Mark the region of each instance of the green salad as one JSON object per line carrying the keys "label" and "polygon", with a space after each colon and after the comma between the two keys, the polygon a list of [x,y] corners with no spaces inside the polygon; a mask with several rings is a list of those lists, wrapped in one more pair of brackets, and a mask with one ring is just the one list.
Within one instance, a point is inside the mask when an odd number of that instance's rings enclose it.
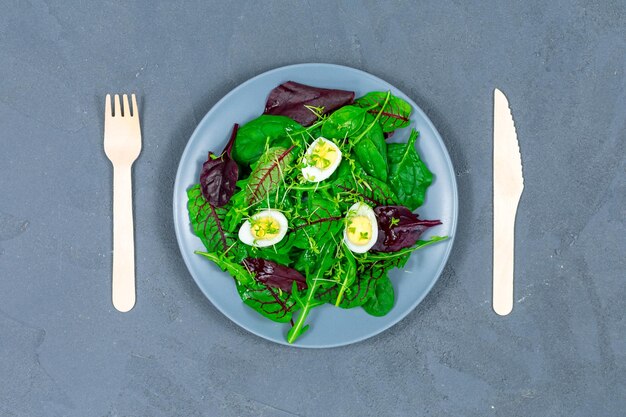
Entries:
{"label": "green salad", "polygon": [[[238,295],[245,304],[270,320],[288,324],[285,328],[286,340],[292,344],[310,327],[306,317],[313,308],[325,304],[345,309],[361,307],[371,316],[385,316],[394,306],[394,288],[387,274],[392,268],[403,268],[413,251],[445,239],[438,235],[422,241],[424,231],[442,222],[421,219],[413,212],[422,205],[433,176],[416,151],[417,130],[409,130],[411,107],[406,101],[387,92],[373,91],[359,98],[349,91],[317,88],[289,81],[275,88],[268,97],[264,114],[240,127],[236,124],[225,148],[219,155],[211,152],[202,167],[198,183],[188,189],[188,210],[193,231],[202,241],[207,250],[195,252],[213,262],[233,277]],[[391,143],[386,140],[392,135],[407,137],[405,143]]]}

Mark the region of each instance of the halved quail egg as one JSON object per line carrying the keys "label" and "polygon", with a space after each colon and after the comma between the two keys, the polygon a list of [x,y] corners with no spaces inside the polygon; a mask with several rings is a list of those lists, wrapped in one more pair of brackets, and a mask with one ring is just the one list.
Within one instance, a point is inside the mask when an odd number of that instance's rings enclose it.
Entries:
{"label": "halved quail egg", "polygon": [[307,148],[303,160],[305,167],[301,169],[305,179],[310,182],[320,182],[330,177],[340,164],[342,157],[342,152],[336,144],[329,140],[323,137],[319,137]]}
{"label": "halved quail egg", "polygon": [[351,206],[346,215],[346,223],[344,231],[344,241],[347,247],[354,253],[365,253],[374,246],[378,238],[378,226],[375,214],[371,207],[364,203],[358,202]]}
{"label": "halved quail egg", "polygon": [[283,239],[287,232],[288,228],[288,222],[284,214],[277,210],[271,209],[267,209],[257,213],[244,222],[240,228],[238,235],[240,240],[245,244],[257,247],[267,247],[278,243]]}

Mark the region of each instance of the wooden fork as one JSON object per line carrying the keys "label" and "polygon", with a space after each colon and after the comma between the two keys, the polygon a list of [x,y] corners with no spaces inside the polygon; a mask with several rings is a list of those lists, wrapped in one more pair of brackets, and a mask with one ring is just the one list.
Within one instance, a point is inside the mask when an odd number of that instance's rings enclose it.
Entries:
{"label": "wooden fork", "polygon": [[112,109],[111,95],[107,93],[105,101],[104,146],[106,155],[113,165],[113,247],[112,300],[114,307],[121,312],[126,312],[132,309],[136,300],[135,280],[133,220],[131,167],[141,152],[141,136],[139,114],[135,94],[131,94],[132,102],[132,111],[126,94],[123,95],[123,108],[120,103],[120,97],[117,93],[114,97],[114,105]]}

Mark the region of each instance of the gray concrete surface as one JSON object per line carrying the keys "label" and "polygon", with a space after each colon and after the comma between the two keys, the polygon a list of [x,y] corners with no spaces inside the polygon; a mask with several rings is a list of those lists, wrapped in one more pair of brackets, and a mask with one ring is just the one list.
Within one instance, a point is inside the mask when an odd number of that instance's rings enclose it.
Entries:
{"label": "gray concrete surface", "polygon": [[[457,416],[623,416],[626,408],[626,210],[626,1],[468,2],[453,0],[419,2],[211,1],[82,1],[0,0],[0,416]],[[173,180],[179,157],[195,125],[220,97],[253,75],[275,67],[300,62],[332,62],[357,67],[384,78],[408,93],[429,115],[445,139],[456,168],[460,195],[460,220],[455,249],[442,278],[422,305],[394,328],[358,345],[329,350],[296,350],[266,342],[235,326],[206,301],[185,269],[176,244],[170,210]],[[135,167],[138,306],[128,315],[116,313],[110,303],[111,243],[111,168],[102,151],[103,93],[136,90],[143,96],[144,149]],[[505,91],[513,105],[522,149],[526,185],[518,221],[516,302],[512,316],[498,318],[490,308],[491,239],[491,93],[496,85]]]}

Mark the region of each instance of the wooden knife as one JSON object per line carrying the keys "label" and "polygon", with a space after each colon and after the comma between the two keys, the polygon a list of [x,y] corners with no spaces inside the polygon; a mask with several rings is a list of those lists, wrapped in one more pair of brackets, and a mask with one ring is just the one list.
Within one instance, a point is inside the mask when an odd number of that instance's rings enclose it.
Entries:
{"label": "wooden knife", "polygon": [[507,98],[500,90],[496,88],[494,94],[493,163],[493,296],[493,310],[500,315],[508,315],[513,309],[514,247],[514,237],[516,213],[520,197],[524,188],[521,159],[515,126]]}

